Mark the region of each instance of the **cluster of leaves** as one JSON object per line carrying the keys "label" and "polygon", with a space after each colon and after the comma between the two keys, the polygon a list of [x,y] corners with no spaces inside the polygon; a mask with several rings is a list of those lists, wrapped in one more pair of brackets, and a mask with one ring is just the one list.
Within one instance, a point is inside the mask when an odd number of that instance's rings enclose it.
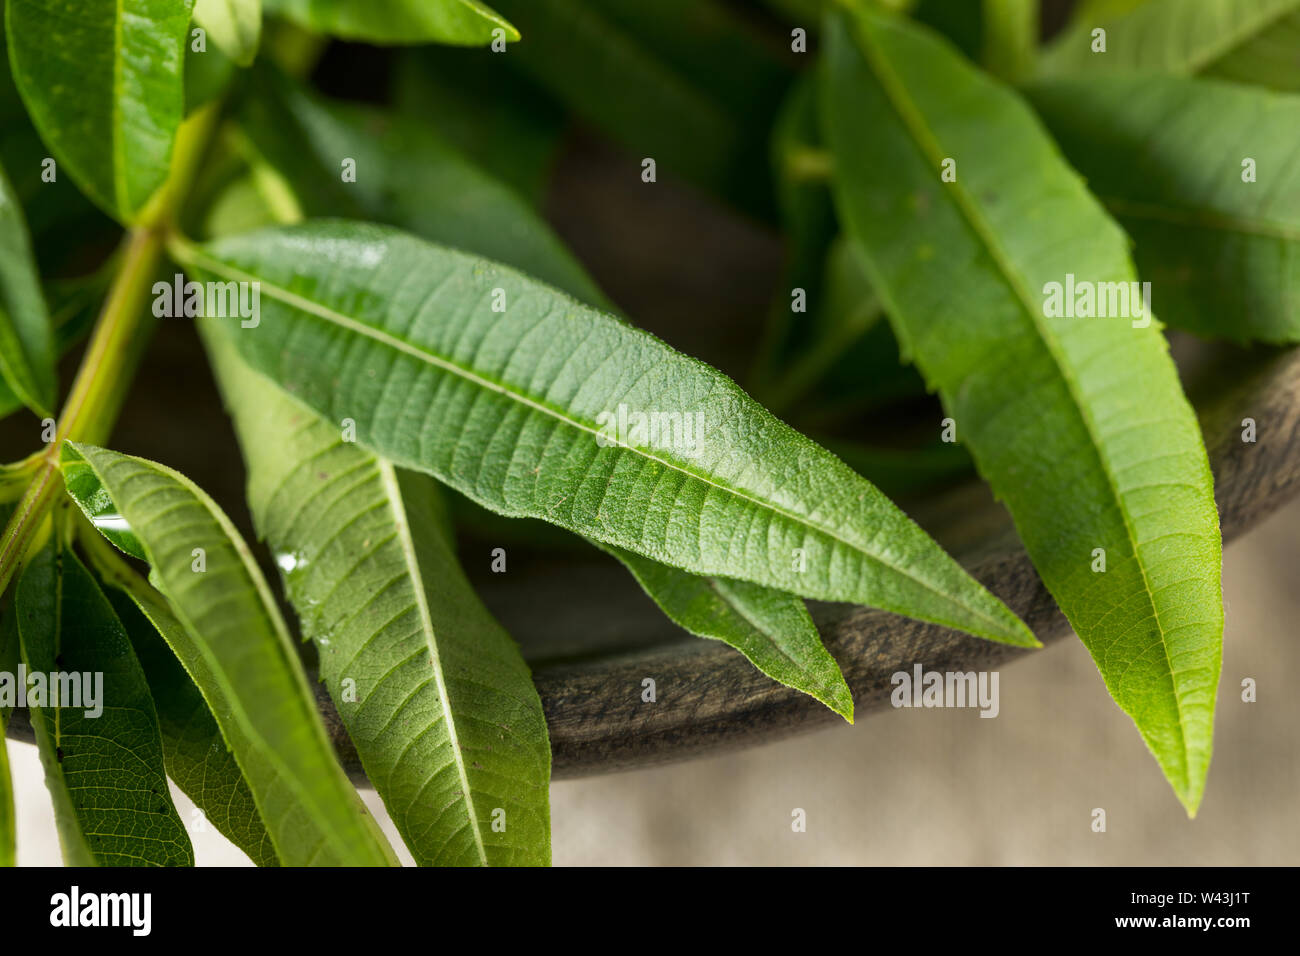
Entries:
{"label": "cluster of leaves", "polygon": [[[500,515],[548,521],[609,552],[680,627],[733,646],[763,672],[852,720],[852,696],[803,599],[861,603],[1025,648],[1038,644],[1027,628],[871,483],[914,489],[975,467],[1009,509],[1030,557],[1190,813],[1199,805],[1208,767],[1223,625],[1218,524],[1206,452],[1158,323],[1050,315],[1039,291],[1070,274],[1101,284],[1150,279],[1162,320],[1219,339],[1296,342],[1300,184],[1285,163],[1300,129],[1299,71],[1300,0],[1207,0],[1191,22],[1176,0],[1091,0],[1044,50],[1033,0],[954,5],[787,0],[747,11],[708,0],[291,0],[6,0],[9,89],[0,157],[19,180],[0,182],[0,407],[51,416],[59,398],[55,361],[100,317],[46,449],[0,471],[0,672],[102,671],[108,707],[99,719],[50,702],[30,708],[67,860],[81,864],[193,862],[188,838],[167,791],[169,777],[258,864],[391,864],[395,858],[333,754],[290,630],[249,547],[213,499],[170,467],[102,448],[151,321],[147,292],[169,259],[196,281],[256,285],[260,316],[195,318],[244,451],[251,512],[363,766],[418,864],[549,863],[549,748],[541,704],[517,645],[479,602],[460,567],[441,485]],[[547,226],[537,208],[562,131],[571,118],[749,216],[781,224],[788,267],[749,390],[629,324]],[[870,409],[927,387],[939,394],[969,456],[944,443],[906,455],[815,443],[773,416]],[[329,38],[398,46],[389,107],[329,100],[302,81]],[[601,413],[622,406],[699,414],[706,428],[693,452],[601,438]],[[39,270],[74,232],[120,229],[121,251],[88,276],[42,284]],[[14,859],[8,769],[0,765],[0,863]]]}

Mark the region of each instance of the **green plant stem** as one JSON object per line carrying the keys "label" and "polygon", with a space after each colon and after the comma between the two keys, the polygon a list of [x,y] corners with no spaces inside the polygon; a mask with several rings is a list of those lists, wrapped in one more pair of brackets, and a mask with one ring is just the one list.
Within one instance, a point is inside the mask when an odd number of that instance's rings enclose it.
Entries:
{"label": "green plant stem", "polygon": [[63,441],[71,440],[103,445],[109,436],[153,326],[153,312],[146,307],[149,290],[162,258],[164,241],[191,182],[211,132],[216,112],[215,104],[197,112],[182,127],[175,146],[172,175],[124,239],[121,266],[112,283],[55,430],[55,438],[41,454],[26,489],[0,539],[0,594],[4,591],[29,550],[63,487],[58,460]]}
{"label": "green plant stem", "polygon": [[982,57],[983,64],[991,73],[1008,82],[1016,83],[1032,74],[1037,53],[1039,24],[1039,0],[984,0],[984,39]]}
{"label": "green plant stem", "polygon": [[123,267],[113,283],[70,394],[56,428],[55,438],[40,456],[39,464],[0,541],[0,591],[7,586],[48,512],[62,490],[58,456],[63,440],[74,439],[102,445],[115,419],[147,333],[141,320],[148,314],[142,302],[161,255],[161,235],[154,230],[133,231],[128,235]]}

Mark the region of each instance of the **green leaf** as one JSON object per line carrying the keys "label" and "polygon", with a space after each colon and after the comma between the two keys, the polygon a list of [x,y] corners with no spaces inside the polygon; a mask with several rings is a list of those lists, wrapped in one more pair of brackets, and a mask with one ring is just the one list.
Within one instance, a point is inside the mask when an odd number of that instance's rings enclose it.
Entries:
{"label": "green leaf", "polygon": [[[549,744],[541,703],[518,647],[478,600],[456,561],[436,485],[426,476],[400,471],[344,437],[341,432],[243,364],[223,337],[208,328],[206,338],[228,408],[234,418],[249,472],[248,495],[255,524],[283,571],[287,591],[320,655],[321,671],[364,767],[418,864],[425,865],[549,865]],[[506,824],[503,832],[494,827],[494,815]]]}
{"label": "green leaf", "polygon": [[105,594],[130,638],[152,692],[162,734],[164,758],[168,775],[203,813],[206,819],[259,866],[279,866],[271,839],[261,821],[253,796],[204,698],[168,644],[185,644],[184,629],[162,596],[134,573],[98,534],[86,540],[90,558],[107,587]]}
{"label": "green leaf", "polygon": [[112,216],[129,223],[167,177],[174,138],[183,115],[182,62],[193,0],[6,0],[7,34],[10,61],[15,83],[42,138],[85,193]]}
{"label": "green leaf", "polygon": [[[1030,89],[1031,99],[1071,162],[1088,178],[1090,187],[1133,237],[1139,273],[1150,282],[1155,310],[1171,324],[1205,335],[1241,341],[1300,342],[1300,179],[1291,158],[1300,150],[1300,97],[1252,87],[1179,77],[1121,75],[1043,82]],[[1205,129],[1211,129],[1231,150],[1205,149]],[[1249,177],[1243,166],[1246,157],[1252,162]]]}
{"label": "green leaf", "polygon": [[[1221,545],[1206,452],[1157,324],[1144,319],[1053,317],[1046,303],[1049,282],[1065,283],[1068,273],[1092,283],[1137,281],[1123,234],[1091,197],[1022,101],[923,32],[885,17],[836,18],[829,31],[823,94],[825,124],[839,170],[837,201],[842,219],[860,244],[896,331],[947,409],[982,473],[1009,508],[1035,567],[1092,654],[1114,698],[1135,722],[1189,813],[1199,805],[1208,766],[1222,639]],[[941,181],[942,162],[956,157],[956,182]],[[1097,572],[1098,549],[1104,549],[1105,572]]]}
{"label": "green leaf", "polygon": [[183,628],[159,595],[152,600],[135,598],[117,590],[107,594],[132,640],[153,692],[162,731],[167,774],[203,813],[206,820],[259,866],[279,866],[272,840],[260,818],[253,795],[204,698],[159,632],[166,627],[179,644]]}
{"label": "green leaf", "polygon": [[[1184,75],[1203,73],[1290,89],[1300,88],[1300,64],[1296,59],[1298,48],[1289,44],[1300,36],[1300,0],[1198,0],[1193,16],[1184,0],[1151,0],[1123,13],[1124,4],[1116,5],[1117,17],[1078,16],[1069,28],[1044,50],[1039,62],[1040,76],[1138,71]],[[1094,30],[1105,30],[1105,51],[1094,52]],[[1099,5],[1101,15],[1112,11]]]}
{"label": "green leaf", "polygon": [[204,29],[208,39],[227,57],[239,66],[247,67],[254,61],[260,41],[262,13],[260,0],[194,0],[193,19],[195,25]]}
{"label": "green leaf", "polygon": [[[423,234],[505,261],[561,286],[589,304],[604,306],[605,298],[544,224],[489,180],[452,157],[419,127],[409,126],[402,142],[384,146],[382,134],[373,152],[365,144],[376,141],[375,129],[392,129],[382,117],[313,102],[303,94],[286,88],[286,108],[277,122],[267,124],[265,115],[254,137],[284,162],[284,174],[299,183],[303,201],[319,207],[333,188],[324,184],[337,157],[360,146],[368,155],[357,160],[373,179],[378,168],[380,183],[401,182],[407,185],[400,202],[393,202],[390,193],[373,187],[334,201],[343,205],[355,196],[380,218],[407,223]],[[283,132],[295,122],[308,132],[322,161],[318,177],[301,176],[302,164],[296,160],[314,147],[295,143]],[[648,579],[650,587],[665,582],[675,589],[690,590],[708,586],[706,581],[662,565],[659,572]],[[466,178],[448,188],[439,184],[439,168],[466,171]],[[796,599],[772,590],[765,599],[773,607]],[[770,627],[799,619],[794,615],[770,616]],[[420,189],[416,184],[427,179],[434,180],[429,189]],[[409,149],[412,140],[425,142],[426,148]],[[790,633],[788,639],[796,642],[803,634]],[[533,236],[534,242],[518,241]],[[387,157],[402,157],[397,163]]]}
{"label": "green leaf", "polygon": [[[394,224],[432,240],[512,264],[586,301],[606,304],[603,294],[528,202],[465,159],[424,124],[407,117],[314,97],[282,78],[267,75],[268,94],[250,101],[244,127],[259,152],[283,175],[307,215],[344,215]],[[356,182],[344,182],[340,173],[345,158],[355,162]]]}
{"label": "green leaf", "polygon": [[48,417],[56,399],[55,350],[53,333],[22,211],[4,171],[0,168],[0,385],[39,415]]}
{"label": "green leaf", "polygon": [[68,491],[94,525],[122,550],[151,564],[151,581],[166,598],[184,630],[162,633],[203,694],[248,783],[283,865],[386,865],[396,860],[335,758],[299,660],[267,586],[238,532],[207,495],[178,473],[164,466],[99,448],[68,443],[64,446],[62,467]]}
{"label": "green leaf", "polygon": [[[764,155],[773,115],[791,77],[781,45],[771,45],[743,20],[715,0],[561,0],[500,0],[495,4],[518,26],[525,39],[505,57],[508,65],[522,70],[585,122],[600,130],[629,152],[638,165],[646,158],[655,159],[657,177],[674,173],[752,213],[771,216],[771,191],[767,168],[755,158]],[[633,167],[627,175],[638,176],[642,170]]]}
{"label": "green leaf", "polygon": [[[260,322],[254,329],[225,318],[201,320],[230,335],[247,361],[332,422],[353,421],[357,440],[400,466],[426,471],[491,510],[518,517],[535,517],[697,574],[743,579],[808,596],[869,604],[1020,645],[1036,643],[1026,628],[877,491],[829,454],[771,417],[721,374],[645,334],[505,267],[427,243],[388,228],[326,221],[236,236],[201,247],[173,242],[173,253],[199,278],[260,283]],[[657,441],[617,424],[620,406],[666,423]]]}
{"label": "green leaf", "polygon": [[[568,291],[590,305],[607,306],[607,301],[544,223],[484,176],[451,155],[421,127],[400,121],[395,126],[379,115],[313,101],[298,91],[286,90],[286,112],[307,132],[321,161],[323,176],[329,176],[337,157],[351,151],[372,182],[405,184],[398,202],[387,188],[357,189],[361,205],[378,218],[409,226],[419,234],[506,262]],[[750,585],[742,592],[751,606],[784,611],[766,614],[769,630],[794,622],[801,627],[779,636],[797,645],[810,634],[818,652],[825,653],[810,622],[803,628],[806,613],[796,597]],[[655,573],[638,578],[660,603],[673,602],[675,594],[705,591],[724,601],[734,590],[713,589],[707,580],[661,565]],[[313,149],[296,146],[279,154],[285,159],[285,177],[298,176],[287,161]],[[265,143],[281,138],[289,123],[281,122],[258,137]],[[319,201],[327,190],[303,190],[304,202]],[[716,625],[709,620],[705,637],[714,637]],[[458,182],[443,183],[448,172],[457,177]],[[658,586],[669,591],[664,596],[652,593]],[[788,609],[793,601],[804,618]],[[699,634],[678,616],[673,619]],[[730,613],[744,622],[739,610]],[[327,435],[339,430],[325,426]],[[696,614],[691,620],[708,620]]]}
{"label": "green leaf", "polygon": [[520,39],[519,31],[491,8],[478,0],[265,0],[266,10],[313,30],[344,38],[380,44],[414,44],[437,43],[467,46],[487,46],[498,36],[511,43]]}
{"label": "green leaf", "polygon": [[[15,605],[23,662],[27,670],[28,706],[54,806],[65,861],[73,866],[194,865],[191,844],[172,802],[164,769],[161,735],[151,695],[126,633],[94,579],[71,552],[60,549],[51,541],[25,568],[16,590]],[[34,699],[39,676],[43,700]]]}
{"label": "green leaf", "polygon": [[757,669],[777,682],[810,695],[847,720],[853,723],[853,698],[837,663],[821,643],[820,637],[803,601],[795,596],[742,581],[682,574],[674,569],[619,548],[598,545],[624,564],[665,614],[683,628],[700,637],[719,640],[741,652]]}

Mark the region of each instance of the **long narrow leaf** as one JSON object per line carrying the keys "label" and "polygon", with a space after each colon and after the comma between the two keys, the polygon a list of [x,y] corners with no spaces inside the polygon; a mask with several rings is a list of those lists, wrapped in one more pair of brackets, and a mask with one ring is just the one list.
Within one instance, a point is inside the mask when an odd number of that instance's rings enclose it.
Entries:
{"label": "long narrow leaf", "polygon": [[[860,246],[901,340],[939,394],[982,473],[1009,508],[1036,568],[1092,654],[1115,700],[1134,720],[1189,813],[1199,805],[1209,761],[1223,622],[1220,539],[1208,463],[1194,415],[1182,393],[1159,328],[1135,299],[1132,317],[1057,317],[1047,295],[1052,282],[1133,283],[1136,279],[1123,234],[1091,197],[1018,97],[972,69],[944,43],[891,18],[865,13],[834,17],[828,28],[824,97],[826,127],[837,162],[837,207]],[[941,178],[946,158],[956,158],[956,181]]]}
{"label": "long narrow leaf", "polygon": [[[607,300],[548,227],[512,194],[460,159],[420,127],[356,109],[327,104],[285,84],[277,86],[283,105],[278,122],[267,122],[273,103],[263,98],[247,129],[266,155],[275,156],[286,179],[310,208],[338,211],[355,203],[388,222],[407,225],[418,233],[488,257],[496,257],[556,285],[590,305],[606,308]],[[814,628],[802,626],[807,616],[800,598],[774,589],[715,587],[705,579],[662,565],[654,574],[638,574],[638,578],[662,607],[681,593],[704,591],[723,603],[743,594],[744,606],[730,609],[730,620],[742,623],[759,608],[765,612],[761,627],[811,659],[826,655]],[[326,183],[337,157],[347,153],[357,157],[360,174],[351,192]],[[300,157],[305,153],[318,158],[318,169],[304,174]],[[742,650],[762,644],[741,625],[737,624],[752,640],[739,639],[733,645]],[[691,620],[706,621],[707,637],[716,636],[716,623],[696,615]],[[396,181],[407,184],[399,197],[385,184]],[[629,553],[615,548],[612,553],[622,561]],[[660,586],[668,591],[664,596],[654,593]],[[683,615],[670,615],[682,625]]]}
{"label": "long narrow leaf", "polygon": [[[747,580],[807,596],[869,604],[1016,644],[1036,643],[1021,621],[974,581],[879,492],[830,455],[771,417],[719,372],[675,352],[654,338],[503,267],[379,227],[326,222],[232,237],[202,247],[174,245],[188,269],[205,278],[258,283],[261,307],[255,329],[232,319],[201,319],[231,337],[246,360],[332,422],[352,422],[357,440],[399,465],[426,471],[480,503],[503,514],[538,518],[694,573]],[[619,419],[633,413],[658,416],[664,433],[651,437]]]}
{"label": "long narrow leaf", "polygon": [[[49,325],[52,330],[52,345],[55,356],[61,358],[81,342],[92,327],[107,284],[107,271],[88,276],[48,283],[45,289],[45,299],[49,304]],[[23,402],[0,375],[0,418],[23,406]],[[15,260],[12,254],[8,261],[11,265]]]}
{"label": "long narrow leaf", "polygon": [[123,551],[150,563],[152,581],[165,596],[184,630],[163,634],[203,694],[243,772],[282,863],[286,865],[387,865],[396,859],[335,759],[303,670],[268,589],[239,534],[212,501],[187,479],[165,466],[90,446],[67,444],[63,451],[63,470],[69,493],[99,530]]}
{"label": "long narrow leaf", "polygon": [[180,642],[181,626],[163,600],[136,602],[126,592],[113,590],[106,593],[132,640],[152,689],[159,716],[168,775],[202,812],[204,820],[238,847],[258,866],[279,866],[272,840],[261,820],[253,795],[203,696],[163,638],[155,620],[170,628],[174,641]]}
{"label": "long narrow leaf", "polygon": [[209,350],[240,438],[249,473],[249,500],[256,527],[277,556],[290,598],[301,615],[303,632],[318,645],[322,674],[368,774],[417,862],[423,865],[545,865],[550,863],[549,804],[550,753],[541,703],[517,646],[478,600],[456,561],[434,483],[426,476],[400,471],[374,456],[242,363],[225,339],[209,329]]}

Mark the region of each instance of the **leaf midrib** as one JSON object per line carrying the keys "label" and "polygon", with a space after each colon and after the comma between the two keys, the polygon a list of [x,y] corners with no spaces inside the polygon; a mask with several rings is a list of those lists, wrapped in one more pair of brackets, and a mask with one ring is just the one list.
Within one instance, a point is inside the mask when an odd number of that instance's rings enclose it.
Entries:
{"label": "leaf midrib", "polygon": [[[1281,6],[1261,13],[1250,20],[1242,22],[1238,29],[1227,33],[1216,43],[1207,44],[1201,51],[1190,55],[1173,69],[1193,75],[1236,53],[1258,38],[1259,34],[1273,22],[1288,18],[1300,10],[1300,0],[1296,0],[1289,6]],[[1085,39],[1090,28],[1080,22],[1077,33],[1071,33],[1069,37],[1062,36],[1053,47],[1053,52],[1061,48],[1062,43]],[[1149,11],[1152,7],[1144,7],[1118,17],[1112,17],[1103,24],[1108,31],[1114,29],[1116,24],[1132,17],[1143,10]]]}
{"label": "leaf midrib", "polygon": [[[706,586],[711,590],[736,614],[766,640],[767,645],[789,664],[795,670],[806,675],[810,673],[809,668],[789,654],[778,640],[776,635],[765,623],[749,613],[744,602],[734,594],[724,579],[713,577],[703,577]],[[828,701],[835,701],[839,685],[819,680],[811,686],[817,687],[825,696]],[[718,638],[725,643],[731,642]]]}
{"label": "leaf midrib", "polygon": [[1281,6],[1262,13],[1237,32],[1227,34],[1221,43],[1208,45],[1200,56],[1193,56],[1189,58],[1186,65],[1190,72],[1195,73],[1237,52],[1255,40],[1264,29],[1275,21],[1285,19],[1300,9],[1300,0],[1296,0],[1288,6]]}
{"label": "leaf midrib", "polygon": [[[1088,449],[1096,459],[1119,512],[1143,585],[1143,595],[1152,612],[1168,668],[1168,678],[1175,702],[1184,760],[1183,772],[1184,792],[1189,792],[1191,784],[1191,752],[1185,717],[1163,624],[1126,506],[1107,461],[1100,451],[1097,429],[1086,404],[1081,401],[1077,385],[1058,352],[1057,343],[1044,327],[1033,300],[991,227],[985,220],[976,202],[957,180],[941,192],[952,194],[956,207],[985,248],[1033,326],[1066,385],[1080,419],[1090,439]],[[888,101],[916,146],[934,170],[940,168],[945,155],[899,76],[868,30],[854,23],[851,31],[859,38],[865,58],[877,77]]]}
{"label": "leaf midrib", "polygon": [[[530,397],[395,336],[290,291],[255,275],[212,258],[186,242],[176,250],[186,258],[219,275],[259,283],[261,292],[290,306],[325,321],[355,332],[462,378],[595,437],[604,437],[608,445],[618,447],[699,481],[840,543],[875,564],[912,581],[947,604],[992,625],[991,633],[1004,637],[1015,632],[1013,627],[1003,624],[976,607],[964,604],[908,571],[897,566],[801,516],[730,487],[670,461],[648,453],[645,449],[623,444],[611,439],[597,428],[572,418]],[[967,629],[964,624],[952,624],[956,629]]]}
{"label": "leaf midrib", "polygon": [[394,519],[405,565],[409,568],[410,584],[416,604],[425,645],[430,655],[433,674],[439,693],[438,703],[442,712],[468,815],[470,829],[474,836],[476,853],[484,866],[489,864],[465,763],[465,757],[460,746],[456,718],[453,712],[426,592],[423,581],[424,573],[418,558],[404,502],[392,463],[374,455],[374,464],[380,475],[388,505]]}
{"label": "leaf midrib", "polygon": [[[62,707],[33,708],[39,717],[42,711],[50,718],[49,733],[56,751],[47,755],[54,762],[55,773],[60,784],[61,794],[52,795],[55,806],[56,823],[62,824],[61,815],[74,829],[75,846],[63,847],[66,862],[81,866],[99,866],[99,857],[91,848],[86,832],[71,800],[72,789],[68,782],[63,762],[57,755],[62,743],[61,716]],[[56,659],[61,650],[63,607],[63,576],[60,565],[56,563],[53,570],[55,582],[54,605],[54,647]],[[22,658],[27,658],[21,635],[21,622],[18,626],[19,653]],[[59,831],[61,846],[66,828],[60,824]],[[59,814],[60,806],[64,812]]]}
{"label": "leaf midrib", "polygon": [[1300,242],[1300,226],[1290,226],[1270,220],[1223,213],[1212,210],[1195,209],[1168,203],[1135,200],[1124,197],[1107,195],[1097,197],[1120,217],[1158,221],[1210,230],[1291,242]]}

